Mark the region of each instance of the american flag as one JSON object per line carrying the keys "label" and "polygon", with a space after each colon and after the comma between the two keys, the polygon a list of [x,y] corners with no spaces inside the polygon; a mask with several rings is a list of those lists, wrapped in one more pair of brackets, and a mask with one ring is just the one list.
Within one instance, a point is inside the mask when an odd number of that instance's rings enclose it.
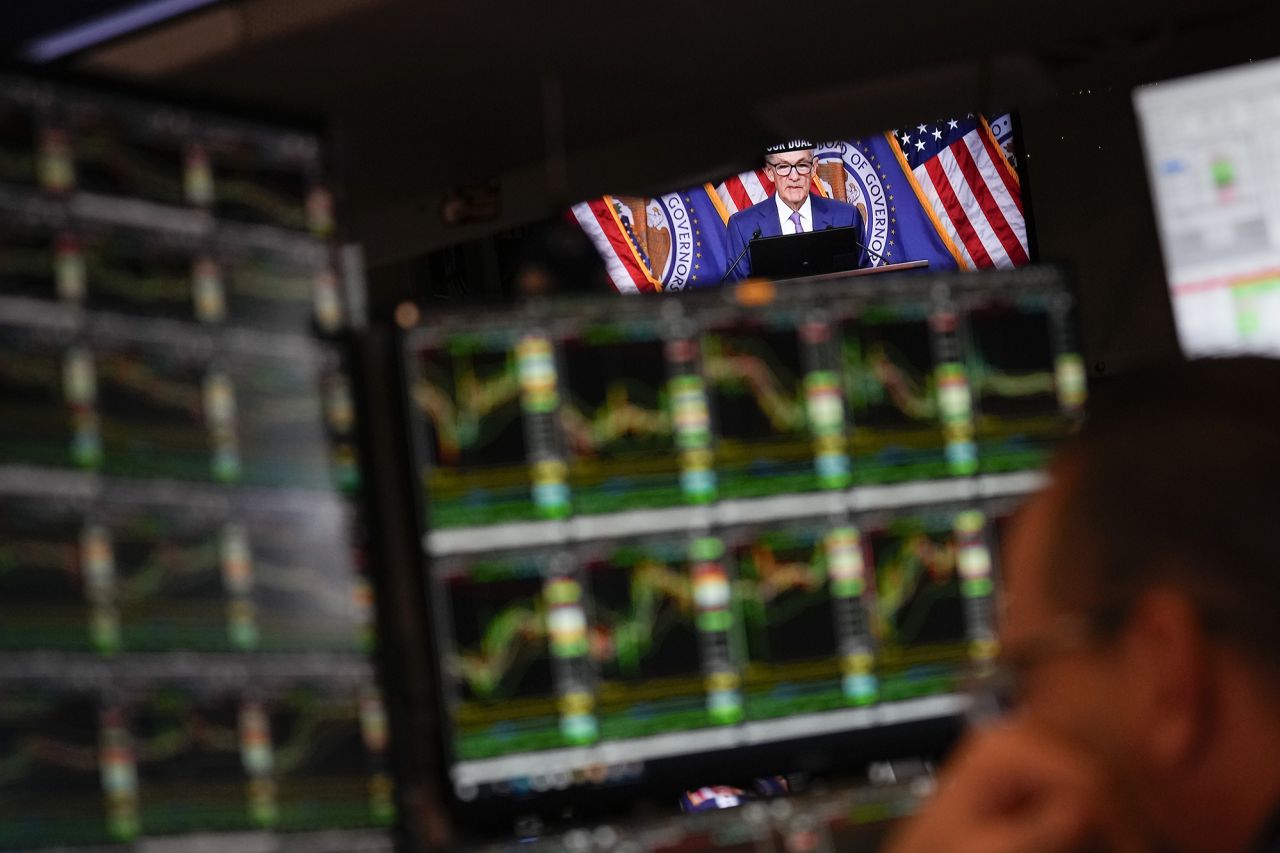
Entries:
{"label": "american flag", "polygon": [[729,215],[752,206],[770,196],[774,191],[774,185],[762,168],[734,175],[714,187],[722,204]]}
{"label": "american flag", "polygon": [[961,265],[976,269],[1017,267],[1028,263],[1030,253],[1019,179],[984,118],[970,114],[962,119],[950,119],[894,130],[891,134],[917,184],[920,202],[931,213],[939,230],[954,246]]}

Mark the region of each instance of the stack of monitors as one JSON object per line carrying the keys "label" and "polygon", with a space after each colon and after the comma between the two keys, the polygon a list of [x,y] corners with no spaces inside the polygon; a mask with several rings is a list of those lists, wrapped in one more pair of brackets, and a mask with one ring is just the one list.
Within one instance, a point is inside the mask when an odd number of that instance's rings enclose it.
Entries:
{"label": "stack of monitors", "polygon": [[6,415],[0,422],[0,850],[79,845],[266,851],[388,848],[394,812],[385,717],[369,659],[374,639],[371,589],[364,558],[367,537],[358,501],[361,484],[344,301],[336,273],[333,212],[317,136],[7,76],[0,79],[0,399]]}
{"label": "stack of monitors", "polygon": [[483,802],[642,778],[662,761],[745,750],[910,721],[952,717],[964,709],[963,685],[993,660],[998,528],[1019,498],[1039,486],[1048,452],[1077,424],[1084,402],[1083,366],[1072,339],[1072,295],[1056,270],[1030,269],[982,276],[861,277],[846,281],[763,283],[679,299],[537,304],[504,314],[441,317],[405,335],[405,353],[432,610],[452,788],[463,801]]}

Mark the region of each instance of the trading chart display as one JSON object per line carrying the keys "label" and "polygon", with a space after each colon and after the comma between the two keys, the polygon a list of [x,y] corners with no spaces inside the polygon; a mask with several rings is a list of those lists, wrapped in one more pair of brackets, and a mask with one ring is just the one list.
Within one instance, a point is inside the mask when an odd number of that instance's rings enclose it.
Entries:
{"label": "trading chart display", "polygon": [[109,548],[114,577],[114,601],[119,614],[122,649],[129,651],[152,652],[176,649],[199,651],[230,651],[218,525],[197,515],[158,511],[154,508],[136,508],[131,511],[117,512],[101,527],[105,546]]}
{"label": "trading chart display", "polygon": [[229,366],[228,377],[236,399],[237,442],[242,460],[242,482],[254,485],[352,490],[359,486],[358,465],[352,436],[354,415],[348,385],[335,359],[328,362],[318,354],[304,353],[298,357],[286,359],[265,355],[237,357]]}
{"label": "trading chart display", "polygon": [[165,117],[161,115],[142,122],[125,120],[117,110],[85,104],[78,104],[69,108],[58,125],[69,141],[68,166],[74,172],[74,187],[83,192],[141,199],[169,205],[184,205],[188,200],[184,191],[187,156],[187,147],[180,135],[167,131]]}
{"label": "trading chart display", "polygon": [[316,682],[296,684],[270,694],[266,700],[272,752],[270,761],[275,815],[272,822],[277,830],[292,831],[389,825],[396,818],[386,760],[386,718],[378,694]]}
{"label": "trading chart display", "polygon": [[213,210],[218,217],[231,221],[268,225],[295,231],[310,231],[324,237],[332,230],[332,209],[325,190],[318,183],[318,148],[296,141],[283,142],[247,137],[236,139],[209,137],[194,156],[207,158],[213,189]]}
{"label": "trading chart display", "polygon": [[591,654],[599,669],[598,704],[602,737],[609,739],[701,727],[716,723],[706,697],[694,585],[689,566],[689,539],[674,537],[602,543],[584,548],[581,558],[591,614]]}
{"label": "trading chart display", "polygon": [[929,303],[905,301],[871,306],[842,323],[843,383],[851,425],[851,451],[856,462],[853,473],[855,482],[870,484],[947,476],[951,473],[946,454],[946,443],[939,406],[938,379]]}
{"label": "trading chart display", "polygon": [[0,325],[0,393],[5,401],[5,416],[0,419],[0,463],[20,463],[61,467],[95,468],[101,460],[100,430],[96,410],[96,387],[93,354],[88,348],[75,342],[72,333],[63,327],[41,328]]}
{"label": "trading chart display", "polygon": [[162,477],[184,480],[235,482],[239,477],[241,465],[231,425],[234,419],[234,395],[225,373],[210,369],[208,358],[197,352],[176,351],[125,342],[95,352],[99,410],[103,423],[104,471],[114,475]]}
{"label": "trading chart display", "polygon": [[[418,425],[420,475],[428,496],[427,513],[431,528],[536,518],[529,448],[524,421],[521,376],[517,340],[500,332],[493,334],[462,334],[424,342],[414,352],[410,393]],[[555,370],[549,361],[545,369]]]}
{"label": "trading chart display", "polygon": [[26,217],[16,217],[0,223],[0,292],[16,296],[52,301],[62,299],[75,304],[84,297],[84,281],[83,270],[79,263],[78,245],[72,235],[56,226],[52,228],[42,222],[30,220]]}
{"label": "trading chart display", "polygon": [[10,498],[0,501],[0,651],[28,649],[89,651],[91,647],[89,590],[84,570],[82,540],[84,528],[82,510],[72,503],[31,503]]}
{"label": "trading chart display", "polygon": [[223,569],[229,595],[230,630],[237,645],[266,651],[297,652],[312,650],[355,653],[371,650],[373,643],[373,602],[369,579],[352,567],[362,568],[363,557],[354,547],[358,534],[348,508],[336,502],[321,502],[291,510],[264,510],[229,523],[222,531]]}
{"label": "trading chart display", "polygon": [[0,704],[0,849],[13,850],[43,846],[104,843],[129,837],[129,826],[109,819],[108,807],[100,779],[100,751],[105,749],[99,738],[99,710],[93,696],[46,684],[8,687]]}
{"label": "trading chart display", "polygon": [[338,281],[329,252],[314,245],[266,246],[233,243],[224,239],[204,260],[197,283],[204,304],[197,305],[203,320],[276,332],[302,334],[314,331],[330,333],[339,329],[345,321]]}
{"label": "trading chart display", "polygon": [[960,688],[976,656],[981,659],[991,650],[981,644],[991,638],[990,607],[971,605],[970,600],[989,602],[992,589],[989,551],[981,512],[960,508],[946,508],[867,518],[862,523],[875,573],[875,598],[870,618],[877,643],[876,665],[883,699],[901,699],[949,692]]}
{"label": "trading chart display", "polygon": [[744,689],[748,716],[778,716],[802,710],[819,710],[842,705],[834,617],[832,609],[822,528],[793,527],[788,529],[748,531],[732,538],[730,550],[735,571],[734,590],[745,641],[745,668]]}
{"label": "trading chart display", "polygon": [[269,825],[269,814],[255,799],[241,736],[242,703],[233,693],[204,690],[197,685],[175,683],[148,686],[122,706],[130,739],[137,780],[137,812],[140,832],[151,836],[185,832],[247,829]]}
{"label": "trading chart display", "polygon": [[[830,328],[779,312],[764,316],[750,314],[729,320],[709,318],[710,327],[703,335],[702,363],[714,415],[716,442],[716,469],[722,498],[743,497],[848,486],[848,464],[843,445],[844,420],[840,406],[838,376],[816,354]],[[815,431],[821,433],[823,425],[836,445],[830,448],[815,447]],[[828,462],[824,470],[814,457]]]}
{"label": "trading chart display", "polygon": [[363,509],[346,303],[320,141],[313,135],[41,81],[0,76],[0,631],[0,849],[163,848],[170,851],[389,849],[394,797],[387,764],[389,728],[367,659],[375,644],[373,593]]}
{"label": "trading chart display", "polygon": [[435,567],[444,609],[436,628],[441,632],[442,647],[450,650],[443,664],[452,706],[455,754],[461,759],[476,758],[568,745],[560,724],[551,636],[550,604],[545,588],[553,557],[547,552],[521,552],[452,559]]}
{"label": "trading chart display", "polygon": [[514,310],[434,317],[404,338],[420,481],[429,596],[445,684],[443,717],[450,721],[450,778],[461,801],[521,796],[645,775],[647,765],[708,752],[734,756],[801,738],[853,738],[861,728],[950,717],[964,710],[966,681],[989,670],[996,655],[994,538],[1010,507],[1042,482],[1034,468],[1078,419],[1084,401],[1083,370],[1070,333],[1070,292],[1053,270],[1023,270],[980,277],[951,275],[754,285],[663,300],[545,302]]}
{"label": "trading chart display", "polygon": [[978,455],[982,471],[1004,471],[1039,467],[1078,417],[1083,400],[1083,362],[1070,345],[1067,308],[1062,299],[1036,295],[1017,298],[991,295],[975,300],[966,313],[968,372],[975,399]]}
{"label": "trading chart display", "polygon": [[648,506],[666,506],[683,502],[679,451],[674,420],[676,381],[669,376],[665,354],[667,349],[659,323],[653,321],[586,323],[561,331],[561,401],[557,417],[564,436],[569,487],[575,512],[589,513],[615,511]]}
{"label": "trading chart display", "polygon": [[117,227],[86,227],[63,237],[58,245],[58,262],[62,265],[78,264],[82,267],[88,306],[98,309],[180,320],[193,320],[195,315],[193,276],[197,254],[196,241],[189,237],[157,235],[143,230]]}

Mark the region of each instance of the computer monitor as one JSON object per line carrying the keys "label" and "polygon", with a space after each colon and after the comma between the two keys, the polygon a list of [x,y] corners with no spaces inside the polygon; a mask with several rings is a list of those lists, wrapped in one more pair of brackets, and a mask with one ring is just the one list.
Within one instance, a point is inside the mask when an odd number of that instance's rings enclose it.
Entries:
{"label": "computer monitor", "polygon": [[1175,322],[1182,349],[1189,356],[1253,353],[1280,355],[1280,210],[1274,201],[1280,194],[1280,138],[1280,60],[1269,60],[1141,87],[1134,93]]}
{"label": "computer monitor", "polygon": [[856,269],[860,264],[860,230],[855,225],[773,237],[762,237],[751,240],[749,244],[752,275],[773,278],[790,278]]}
{"label": "computer monitor", "polygon": [[[855,761],[893,728],[911,723],[953,732],[967,678],[988,664],[994,651],[996,525],[1013,499],[1038,486],[1045,452],[1078,422],[1084,370],[1070,334],[1071,294],[1059,272],[1035,268],[980,276],[926,274],[913,277],[747,284],[661,303],[602,296],[490,312],[438,313],[403,338],[419,485],[428,612],[438,669],[443,770],[459,814],[482,827],[500,813],[552,812],[678,778],[682,784],[714,783],[730,767],[762,773],[786,772],[801,744],[825,744],[825,760]],[[997,320],[1014,331],[1016,347],[990,333]]]}

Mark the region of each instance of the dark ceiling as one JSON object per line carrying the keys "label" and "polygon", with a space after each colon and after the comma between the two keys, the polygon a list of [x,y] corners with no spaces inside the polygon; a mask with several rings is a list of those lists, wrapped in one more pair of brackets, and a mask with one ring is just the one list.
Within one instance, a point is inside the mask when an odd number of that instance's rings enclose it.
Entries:
{"label": "dark ceiling", "polygon": [[4,7],[3,14],[4,26],[0,28],[0,52],[10,56],[17,56],[23,48],[38,38],[48,36],[85,23],[98,17],[140,5],[141,0],[47,0],[9,0]]}

